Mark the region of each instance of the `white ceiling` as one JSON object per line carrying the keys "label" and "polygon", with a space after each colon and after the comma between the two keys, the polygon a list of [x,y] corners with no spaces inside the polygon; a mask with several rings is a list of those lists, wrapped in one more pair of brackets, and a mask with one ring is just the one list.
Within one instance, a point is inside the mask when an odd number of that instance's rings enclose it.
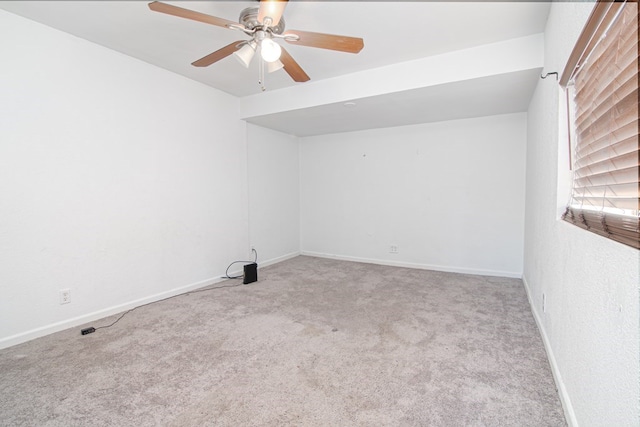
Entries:
{"label": "white ceiling", "polygon": [[[366,72],[424,58],[543,32],[550,5],[546,2],[467,2],[302,1],[290,0],[285,12],[286,28],[362,37],[366,46],[358,55],[286,44],[287,49],[312,79],[309,83],[294,83],[283,70],[266,76],[267,92],[261,94],[257,81],[257,60],[247,70],[230,56],[204,69],[191,66],[191,62],[233,41],[247,39],[243,33],[151,11],[145,1],[0,1],[1,8],[187,77],[249,101],[268,93],[272,97],[281,91],[321,82],[340,82],[341,77],[355,73],[366,78]],[[539,66],[536,71],[508,70],[495,76],[384,94],[382,98],[374,89],[376,82],[372,79],[370,96],[361,91],[357,98],[358,106],[352,122],[345,124],[342,102],[311,101],[305,108],[285,109],[245,118],[252,122],[297,135],[308,135],[449,119],[483,114],[483,99],[492,100],[492,108],[485,113],[525,111],[539,71]],[[172,4],[234,21],[243,8],[258,4],[254,1],[179,1]],[[504,104],[496,105],[495,97],[505,98]],[[326,91],[331,85],[325,84],[321,87]]]}
{"label": "white ceiling", "polygon": [[391,127],[441,121],[511,113],[525,111],[539,75],[536,69],[425,87],[417,89],[358,99],[353,107],[342,102],[257,116],[248,120],[255,124],[300,136],[308,136],[368,129],[372,127],[372,111],[377,111],[373,122],[376,128]]}

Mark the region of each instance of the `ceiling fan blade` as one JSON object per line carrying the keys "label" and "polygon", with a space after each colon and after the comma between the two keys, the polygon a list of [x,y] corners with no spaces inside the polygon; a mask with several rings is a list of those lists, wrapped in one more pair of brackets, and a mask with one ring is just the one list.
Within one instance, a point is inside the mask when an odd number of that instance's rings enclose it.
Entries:
{"label": "ceiling fan blade", "polygon": [[280,60],[284,65],[284,69],[290,76],[294,81],[299,82],[305,82],[310,80],[310,78],[300,66],[284,48],[282,49]]}
{"label": "ceiling fan blade", "polygon": [[242,47],[243,41],[236,41],[192,63],[193,66],[200,67],[205,67],[210,65],[232,54],[238,50]]}
{"label": "ceiling fan blade", "polygon": [[299,45],[333,50],[351,53],[357,53],[361,51],[364,46],[364,42],[362,38],[359,38],[344,36],[303,31],[295,30],[288,30],[283,36],[289,34],[293,34],[299,37],[299,40],[295,41],[285,38],[286,41],[290,43]]}
{"label": "ceiling fan blade", "polygon": [[271,18],[272,22],[271,22],[270,26],[277,26],[284,12],[288,0],[261,0],[258,15],[258,21],[263,24],[265,18]]}
{"label": "ceiling fan blade", "polygon": [[187,9],[156,1],[149,3],[149,8],[153,11],[159,12],[179,17],[193,20],[217,26],[226,27],[231,24],[234,25],[238,25],[238,23],[202,13]]}

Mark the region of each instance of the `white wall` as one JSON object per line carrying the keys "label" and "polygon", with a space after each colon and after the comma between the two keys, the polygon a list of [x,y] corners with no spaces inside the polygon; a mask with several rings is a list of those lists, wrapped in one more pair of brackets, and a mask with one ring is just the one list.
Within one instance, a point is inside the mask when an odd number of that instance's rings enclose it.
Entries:
{"label": "white wall", "polygon": [[[0,333],[0,348],[184,290],[208,284],[220,277],[230,261],[248,256],[248,218],[245,125],[239,120],[237,99],[187,79],[28,20],[0,11],[0,145]],[[65,287],[71,289],[71,304],[60,305],[58,292]]]}
{"label": "white wall", "polygon": [[299,158],[298,141],[296,137],[254,125],[247,124],[248,160],[250,243],[259,253],[258,265],[267,265],[299,254]]}
{"label": "white wall", "polygon": [[[570,426],[637,426],[640,421],[640,353],[639,312],[640,260],[638,251],[588,232],[560,220],[558,216],[558,200],[566,201],[568,192],[563,189],[566,174],[566,140],[558,136],[563,126],[559,104],[564,103],[555,80],[540,80],[530,105],[528,123],[524,278],[534,314],[542,332]],[[545,35],[545,71],[561,71],[592,8],[594,3],[553,2]],[[546,299],[546,310],[542,309],[543,293]]]}
{"label": "white wall", "polygon": [[[300,143],[301,197],[301,250],[307,254],[450,271],[520,277],[522,272],[526,127],[526,113],[515,114],[303,138]],[[389,252],[391,244],[399,246],[397,255]]]}

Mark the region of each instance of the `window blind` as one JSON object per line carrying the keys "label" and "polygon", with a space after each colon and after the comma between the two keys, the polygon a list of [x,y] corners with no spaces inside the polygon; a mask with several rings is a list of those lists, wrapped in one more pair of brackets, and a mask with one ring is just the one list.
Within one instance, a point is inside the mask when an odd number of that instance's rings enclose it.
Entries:
{"label": "window blind", "polygon": [[627,245],[640,249],[640,173],[639,162],[640,154],[638,108],[638,2],[622,2],[598,1],[571,55],[560,82],[570,93],[573,105],[572,122],[574,147],[573,185],[570,202],[562,218],[580,227]]}

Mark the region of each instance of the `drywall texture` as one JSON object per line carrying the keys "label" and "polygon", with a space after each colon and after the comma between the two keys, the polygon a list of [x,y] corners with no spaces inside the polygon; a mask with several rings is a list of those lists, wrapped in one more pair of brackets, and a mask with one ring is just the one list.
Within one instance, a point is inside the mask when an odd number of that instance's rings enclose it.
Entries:
{"label": "drywall texture", "polygon": [[[10,42],[0,44],[0,162],[0,346],[5,346],[97,317],[189,287],[206,285],[222,275],[229,261],[247,256],[248,222],[245,126],[238,118],[237,99],[187,79],[0,10],[0,39]],[[59,305],[59,289],[71,289],[71,304]]]}
{"label": "drywall texture", "polygon": [[[559,137],[562,98],[554,80],[546,79],[539,82],[530,106],[528,117],[525,248],[524,277],[534,312],[543,334],[570,425],[589,426],[637,426],[640,421],[639,302],[640,260],[638,251],[575,227],[558,218],[558,190],[558,182],[566,173],[567,163],[558,160],[558,152],[566,149],[566,140]],[[575,42],[591,10],[593,3],[553,2],[546,32],[546,71],[562,71]],[[543,294],[546,308],[542,308]]]}
{"label": "drywall texture", "polygon": [[299,158],[298,141],[296,137],[254,125],[247,124],[249,201],[249,222],[250,244],[259,251],[259,263],[270,263],[299,253]]}
{"label": "drywall texture", "polygon": [[[301,192],[301,249],[303,253],[441,270],[520,277],[522,271],[526,126],[526,113],[515,114],[393,128],[301,138],[300,148]],[[390,253],[391,246],[397,246],[397,253]]]}

